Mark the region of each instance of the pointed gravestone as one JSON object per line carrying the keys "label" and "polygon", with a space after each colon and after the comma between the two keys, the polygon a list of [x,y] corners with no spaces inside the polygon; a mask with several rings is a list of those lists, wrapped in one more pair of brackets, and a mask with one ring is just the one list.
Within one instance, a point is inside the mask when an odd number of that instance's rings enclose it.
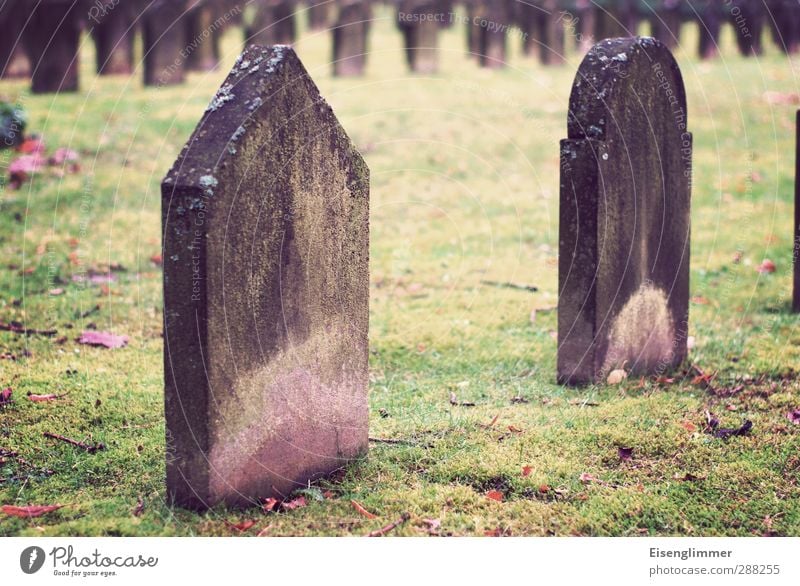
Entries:
{"label": "pointed gravestone", "polygon": [[561,383],[580,384],[604,380],[610,371],[622,368],[635,375],[658,374],[678,365],[685,358],[688,321],[690,206],[692,137],[687,128],[686,98],[681,74],[671,52],[661,43],[651,38],[610,39],[595,45],[583,61],[574,82],[569,105],[568,138],[561,143],[558,378]]}
{"label": "pointed gravestone", "polygon": [[248,46],[214,99],[163,184],[165,389],[167,432],[167,480],[169,496],[179,505],[199,509],[219,503],[244,506],[264,498],[286,496],[312,479],[340,468],[367,451],[368,209],[368,169],[291,48]]}

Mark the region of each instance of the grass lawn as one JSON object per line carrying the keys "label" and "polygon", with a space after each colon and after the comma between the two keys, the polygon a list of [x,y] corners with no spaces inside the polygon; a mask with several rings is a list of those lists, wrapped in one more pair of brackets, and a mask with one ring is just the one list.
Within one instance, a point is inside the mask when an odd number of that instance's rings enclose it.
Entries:
{"label": "grass lawn", "polygon": [[[388,12],[377,11],[367,77],[334,80],[329,73],[329,34],[303,34],[296,50],[372,169],[370,436],[404,443],[371,442],[369,457],[316,486],[305,507],[278,513],[216,509],[202,515],[170,508],[165,501],[160,267],[150,259],[160,253],[160,182],[238,53],[238,30],[227,36],[224,67],[211,75],[195,74],[180,88],[143,89],[140,77],[100,79],[92,75],[92,46],[84,44],[81,94],[57,96],[27,96],[25,83],[2,82],[0,95],[23,102],[30,115],[29,131],[43,133],[50,152],[61,145],[81,151],[81,172],[60,177],[46,171],[18,190],[5,189],[0,204],[0,322],[22,321],[30,328],[59,330],[54,337],[0,332],[0,386],[13,388],[13,403],[0,409],[0,504],[63,504],[63,509],[32,520],[0,516],[1,535],[363,535],[409,513],[396,535],[800,535],[800,429],[786,415],[800,406],[800,320],[790,313],[795,105],[769,104],[764,92],[798,92],[792,63],[772,48],[760,59],[744,59],[735,54],[732,30],[725,30],[723,59],[704,64],[695,60],[695,30],[688,30],[678,54],[689,94],[689,123],[695,139],[692,249],[691,364],[716,377],[706,386],[691,371],[669,380],[627,380],[622,385],[568,389],[555,385],[558,224],[558,140],[566,135],[566,105],[579,55],[562,68],[544,68],[519,54],[516,41],[507,70],[481,71],[464,53],[463,29],[443,33],[440,76],[407,75],[399,36]],[[127,348],[112,350],[78,345],[75,337],[91,326],[131,337]],[[715,414],[725,428],[753,422],[751,434],[722,440],[706,432],[706,410]],[[96,454],[43,436],[45,431],[107,446]],[[114,283],[95,283],[72,278],[116,266]],[[537,285],[538,293],[487,286],[485,280]],[[32,403],[26,394],[69,393],[55,401]],[[774,274],[755,270],[765,258],[775,262]],[[378,516],[372,520],[354,510],[353,499]],[[243,533],[234,526],[249,519],[256,523]],[[0,151],[3,169],[11,155]]]}

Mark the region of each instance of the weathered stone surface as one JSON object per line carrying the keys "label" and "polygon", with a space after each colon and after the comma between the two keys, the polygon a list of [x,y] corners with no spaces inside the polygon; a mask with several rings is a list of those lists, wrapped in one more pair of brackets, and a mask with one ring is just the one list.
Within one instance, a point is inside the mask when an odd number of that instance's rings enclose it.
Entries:
{"label": "weathered stone surface", "polygon": [[685,357],[688,322],[691,163],[692,136],[687,129],[686,99],[680,70],[666,46],[650,37],[605,40],[589,51],[576,76],[570,100],[568,138],[561,143],[558,378],[562,383],[580,384],[603,380],[611,369],[624,368],[635,375],[663,372],[681,363]]}
{"label": "weathered stone surface", "polygon": [[221,502],[243,506],[264,497],[287,495],[313,478],[339,468],[367,451],[368,217],[368,169],[291,48],[250,46],[245,50],[162,184],[164,263],[165,400],[168,436],[167,491],[178,505],[199,509]]}

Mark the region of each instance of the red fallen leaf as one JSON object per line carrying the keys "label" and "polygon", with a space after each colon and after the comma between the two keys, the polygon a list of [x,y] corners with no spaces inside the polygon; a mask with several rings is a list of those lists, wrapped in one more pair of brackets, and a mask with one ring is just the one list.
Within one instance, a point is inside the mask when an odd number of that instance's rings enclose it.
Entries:
{"label": "red fallen leaf", "polygon": [[243,532],[248,530],[253,527],[257,523],[253,520],[246,520],[235,524],[227,522],[226,523],[229,527],[238,531]]}
{"label": "red fallen leaf", "polygon": [[163,258],[161,254],[155,254],[150,257],[150,262],[156,266],[162,266],[163,262]]}
{"label": "red fallen leaf", "polygon": [[354,500],[351,500],[351,504],[357,512],[366,517],[370,519],[374,519],[378,516],[366,510],[361,504]]}
{"label": "red fallen leaf", "polygon": [[7,515],[24,518],[29,518],[38,517],[62,508],[64,505],[48,505],[38,506],[34,505],[28,506],[3,505],[0,510]]}
{"label": "red fallen leaf", "polygon": [[504,496],[502,492],[495,490],[491,490],[486,493],[486,497],[490,499],[498,502],[502,502],[504,500]]}
{"label": "red fallen leaf", "polygon": [[676,379],[668,377],[660,376],[655,379],[656,384],[672,384],[676,381],[674,380]]}
{"label": "red fallen leaf", "polygon": [[78,339],[78,343],[94,346],[100,346],[108,348],[120,348],[126,346],[128,343],[129,337],[122,335],[122,336],[113,334],[108,332],[101,332],[88,330],[83,332]]}
{"label": "red fallen leaf", "polygon": [[65,395],[50,394],[46,394],[42,395],[38,394],[28,393],[27,396],[28,399],[34,402],[46,402],[50,401],[55,400],[64,396]]}
{"label": "red fallen leaf", "polygon": [[766,259],[757,267],[757,271],[762,274],[775,273],[776,271],[776,266],[774,262],[768,259]]}
{"label": "red fallen leaf", "polygon": [[337,496],[332,492],[333,491],[327,490],[322,493],[324,498],[327,499],[333,499]]}
{"label": "red fallen leaf", "polygon": [[308,504],[305,497],[301,496],[289,501],[281,503],[281,508],[284,510],[292,510],[304,507]]}
{"label": "red fallen leaf", "polygon": [[533,467],[529,465],[525,465],[522,469],[522,476],[525,477],[531,476],[530,475],[533,469]]}
{"label": "red fallen leaf", "polygon": [[274,498],[267,498],[261,508],[266,512],[272,512],[278,504],[280,502]]}
{"label": "red fallen leaf", "polygon": [[509,431],[513,433],[523,433],[523,431],[522,429],[517,427],[514,425],[509,425],[508,428]]}
{"label": "red fallen leaf", "polygon": [[10,386],[0,391],[0,405],[3,405],[11,403],[12,390]]}
{"label": "red fallen leaf", "polygon": [[22,144],[17,147],[17,151],[24,154],[43,154],[46,148],[44,142],[41,138],[33,136],[24,140]]}
{"label": "red fallen leaf", "polygon": [[695,296],[691,298],[692,303],[700,305],[707,305],[711,302],[708,299],[702,296]]}
{"label": "red fallen leaf", "polygon": [[696,431],[697,429],[696,425],[690,421],[686,420],[681,423],[681,426],[689,432],[692,433]]}
{"label": "red fallen leaf", "polygon": [[630,460],[633,455],[633,448],[629,447],[618,447],[618,455],[621,461],[625,461]]}
{"label": "red fallen leaf", "polygon": [[548,485],[544,484],[542,485],[540,485],[539,490],[540,493],[545,494],[549,492],[550,491],[550,487]]}
{"label": "red fallen leaf", "polygon": [[502,535],[502,531],[499,527],[491,530],[485,530],[484,532],[484,536],[487,537],[501,537]]}

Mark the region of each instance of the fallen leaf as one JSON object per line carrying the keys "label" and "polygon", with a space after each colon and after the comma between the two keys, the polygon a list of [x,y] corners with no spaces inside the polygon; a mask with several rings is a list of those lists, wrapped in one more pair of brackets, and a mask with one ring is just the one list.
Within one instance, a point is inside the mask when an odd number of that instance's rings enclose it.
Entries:
{"label": "fallen leaf", "polygon": [[281,508],[285,510],[293,510],[304,507],[307,505],[306,497],[301,496],[289,501],[281,503]]}
{"label": "fallen leaf", "polygon": [[544,484],[541,484],[538,489],[540,493],[545,494],[549,492],[550,491],[550,487],[548,485]]}
{"label": "fallen leaf", "polygon": [[426,525],[429,533],[430,534],[438,533],[441,527],[441,523],[440,519],[423,518],[422,521],[423,524]]}
{"label": "fallen leaf", "polygon": [[789,421],[796,425],[800,425],[800,409],[796,409],[787,413],[787,417]]}
{"label": "fallen leaf", "polygon": [[354,500],[351,500],[351,504],[357,512],[369,519],[374,519],[378,516],[366,510],[361,504]]}
{"label": "fallen leaf", "polygon": [[725,439],[735,436],[744,436],[751,432],[753,426],[752,421],[746,420],[739,428],[716,428],[713,432],[714,437]]}
{"label": "fallen leaf", "polygon": [[533,467],[529,465],[525,465],[522,469],[522,476],[525,477],[531,476],[530,475],[533,470]]}
{"label": "fallen leaf", "polygon": [[762,274],[768,274],[776,272],[776,266],[774,262],[768,259],[766,259],[757,267],[757,271]]}
{"label": "fallen leaf", "polygon": [[128,344],[129,338],[123,335],[117,335],[107,332],[101,332],[88,330],[83,332],[78,339],[78,343],[94,346],[99,346],[109,348],[122,348]]}
{"label": "fallen leaf", "polygon": [[615,385],[619,384],[626,379],[628,375],[626,371],[622,369],[618,369],[611,371],[607,378],[607,385]]}
{"label": "fallen leaf", "polygon": [[34,402],[46,402],[50,401],[55,400],[64,396],[65,395],[49,394],[44,394],[44,395],[28,393],[27,398]]}
{"label": "fallen leaf", "polygon": [[63,294],[65,289],[61,288],[54,288],[49,291],[50,296],[59,296]]}
{"label": "fallen leaf", "polygon": [[29,518],[38,517],[62,508],[65,505],[51,505],[35,506],[36,505],[27,506],[3,505],[0,510],[7,515],[24,518]]}
{"label": "fallen leaf", "polygon": [[6,405],[11,403],[12,401],[11,397],[13,392],[11,387],[8,387],[0,391],[0,405]]}
{"label": "fallen leaf", "polygon": [[502,531],[499,527],[491,530],[485,530],[484,532],[484,536],[487,537],[501,537],[502,535]]}
{"label": "fallen leaf", "polygon": [[150,257],[150,259],[151,263],[156,266],[162,266],[163,264],[163,258],[161,254],[155,254]]}
{"label": "fallen leaf", "polygon": [[597,479],[594,475],[585,472],[580,475],[579,479],[581,482],[588,483],[597,481]]}
{"label": "fallen leaf", "polygon": [[512,433],[523,433],[523,429],[519,428],[512,424],[513,425],[510,425],[506,428]]}
{"label": "fallen leaf", "polygon": [[266,498],[261,508],[266,512],[272,512],[278,504],[280,502],[274,498]]}
{"label": "fallen leaf", "polygon": [[687,431],[691,433],[692,433],[698,430],[695,424],[690,421],[686,420],[682,422],[681,421],[681,426]]}
{"label": "fallen leaf", "polygon": [[246,520],[235,524],[226,522],[229,527],[235,530],[242,532],[246,531],[253,527],[257,522],[254,520]]}
{"label": "fallen leaf", "polygon": [[618,447],[618,455],[620,460],[625,461],[630,460],[633,455],[633,448],[629,447]]}
{"label": "fallen leaf", "polygon": [[504,496],[502,492],[495,490],[491,490],[486,493],[486,497],[490,499],[498,502],[502,502],[504,500]]}
{"label": "fallen leaf", "polygon": [[691,298],[692,303],[700,305],[706,305],[710,304],[710,301],[706,298],[702,296],[695,296]]}

